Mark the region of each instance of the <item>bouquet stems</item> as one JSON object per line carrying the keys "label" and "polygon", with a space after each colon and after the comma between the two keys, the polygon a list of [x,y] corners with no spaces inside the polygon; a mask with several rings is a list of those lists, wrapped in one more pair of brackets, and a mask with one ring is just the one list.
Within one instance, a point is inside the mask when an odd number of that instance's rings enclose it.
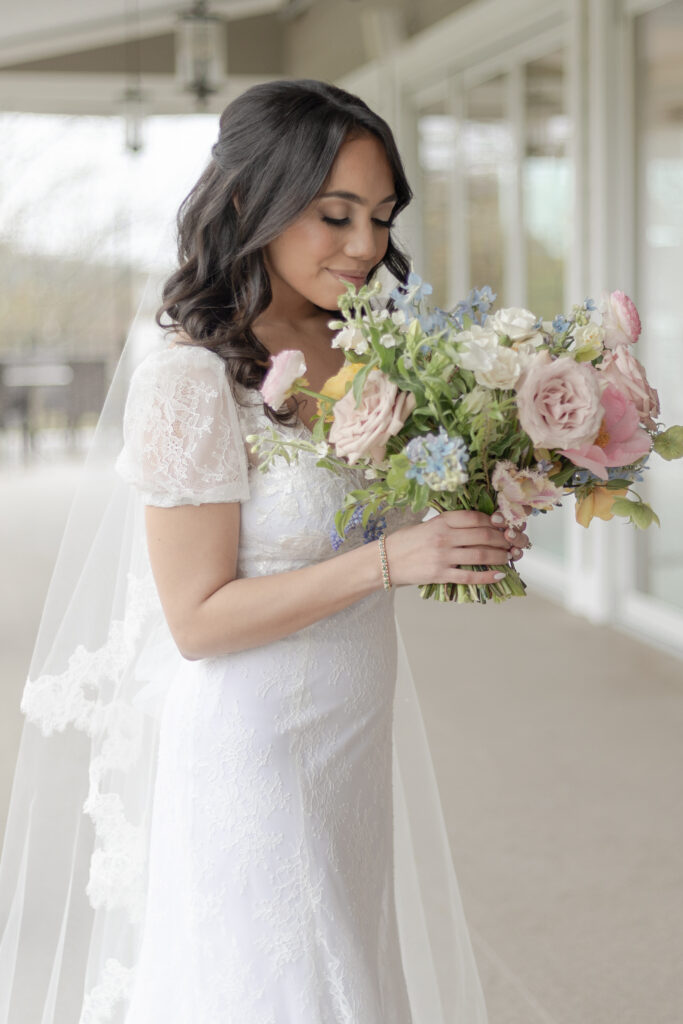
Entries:
{"label": "bouquet stems", "polygon": [[505,578],[494,583],[488,584],[458,584],[454,583],[424,584],[419,587],[420,593],[423,599],[432,599],[443,602],[452,601],[461,604],[484,604],[489,600],[495,603],[500,603],[514,596],[525,596],[526,586],[514,567],[508,564],[497,566],[461,566],[467,570],[485,570],[494,569],[505,573]]}

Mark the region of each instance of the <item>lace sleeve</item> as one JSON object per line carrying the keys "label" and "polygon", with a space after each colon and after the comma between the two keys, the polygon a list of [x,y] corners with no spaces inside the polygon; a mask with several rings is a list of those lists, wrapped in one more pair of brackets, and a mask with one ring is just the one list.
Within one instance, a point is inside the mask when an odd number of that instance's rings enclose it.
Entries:
{"label": "lace sleeve", "polygon": [[223,362],[216,354],[203,347],[177,345],[148,356],[133,373],[124,415],[124,446],[117,460],[116,469],[121,476],[140,490],[145,504],[163,507],[191,504],[243,501],[249,497],[246,454],[235,403]]}

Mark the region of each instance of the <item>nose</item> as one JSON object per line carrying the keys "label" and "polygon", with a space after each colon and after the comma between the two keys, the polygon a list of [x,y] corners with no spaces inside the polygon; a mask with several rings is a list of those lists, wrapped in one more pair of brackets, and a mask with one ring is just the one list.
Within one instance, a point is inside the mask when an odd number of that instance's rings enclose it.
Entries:
{"label": "nose", "polygon": [[376,258],[379,241],[371,220],[356,223],[352,231],[348,233],[345,242],[344,251],[347,256],[354,259],[372,261]]}

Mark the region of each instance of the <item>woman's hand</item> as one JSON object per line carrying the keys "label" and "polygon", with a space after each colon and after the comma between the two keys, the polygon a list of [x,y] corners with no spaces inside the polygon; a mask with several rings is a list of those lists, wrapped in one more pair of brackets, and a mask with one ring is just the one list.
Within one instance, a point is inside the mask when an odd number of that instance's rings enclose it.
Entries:
{"label": "woman's hand", "polygon": [[485,584],[496,582],[500,577],[495,570],[473,570],[461,566],[486,565],[499,566],[509,561],[521,558],[525,547],[529,545],[528,536],[519,529],[506,528],[501,517],[496,516],[495,521],[488,515],[474,511],[451,511],[443,513],[419,524],[398,530],[386,537],[386,553],[392,583],[396,585],[439,583]]}

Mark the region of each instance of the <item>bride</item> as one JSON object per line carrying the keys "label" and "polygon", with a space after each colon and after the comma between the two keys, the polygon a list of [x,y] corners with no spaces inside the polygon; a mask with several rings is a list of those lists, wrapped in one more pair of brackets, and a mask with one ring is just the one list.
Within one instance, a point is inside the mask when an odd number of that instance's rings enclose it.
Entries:
{"label": "bride", "polygon": [[[391,587],[430,582],[492,582],[494,570],[466,571],[460,565],[492,565],[520,556],[528,540],[476,512],[448,512],[421,523],[402,512],[387,517],[385,580],[381,541],[357,527],[335,553],[329,535],[344,493],[363,479],[353,466],[343,478],[317,467],[313,453],[260,470],[245,438],[276,424],[279,430],[308,437],[315,408],[303,394],[272,412],[258,394],[271,356],[287,348],[303,351],[310,386],[317,391],[344,363],[328,325],[347,280],[361,286],[381,267],[405,281],[409,264],[392,239],[392,223],[412,197],[391,131],[359,98],[313,80],[253,86],[224,110],[210,163],[178,211],[179,264],[165,285],[159,319],[168,341],[139,365],[130,384],[117,472],[133,488],[144,523],[144,544],[130,559],[123,622],[94,653],[78,647],[66,671],[29,680],[21,707],[46,736],[72,724],[92,738],[86,808],[94,825],[87,891],[94,914],[72,912],[83,853],[49,868],[63,873],[64,909],[54,920],[53,953],[41,955],[40,972],[27,984],[31,845],[16,844],[21,794],[15,792],[8,834],[19,852],[6,849],[0,888],[6,920],[0,958],[1,1024],[228,1024],[480,1024],[487,1018],[463,920],[456,923],[459,957],[446,984],[431,960],[439,951],[418,948],[408,929],[427,909],[408,909],[394,854],[407,840],[396,825],[398,790],[391,769],[398,653]],[[141,600],[133,586],[153,578],[152,596]],[[145,719],[138,731],[130,726],[137,711]],[[79,994],[66,996],[70,972]]]}

